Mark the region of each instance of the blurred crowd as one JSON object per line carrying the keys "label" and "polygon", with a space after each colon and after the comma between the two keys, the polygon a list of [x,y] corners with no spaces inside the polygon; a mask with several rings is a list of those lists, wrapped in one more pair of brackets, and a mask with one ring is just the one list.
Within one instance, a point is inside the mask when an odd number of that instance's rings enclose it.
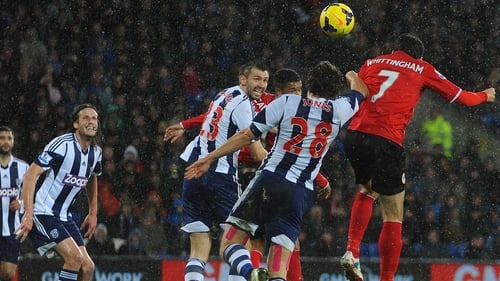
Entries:
{"label": "blurred crowd", "polygon": [[[0,108],[2,123],[14,128],[16,139],[15,156],[31,162],[49,140],[71,129],[69,114],[77,103],[90,102],[97,106],[100,112],[104,171],[99,180],[100,223],[95,236],[88,244],[90,254],[124,254],[182,256],[187,254],[187,237],[178,229],[182,224],[181,186],[183,166],[177,157],[196,131],[190,132],[174,144],[164,143],[162,139],[166,126],[204,112],[213,95],[223,88],[236,84],[239,65],[255,58],[265,59],[272,69],[269,90],[273,90],[272,73],[285,66],[303,73],[320,60],[330,60],[343,71],[358,69],[365,59],[386,51],[395,34],[414,32],[420,36],[427,48],[425,57],[452,81],[472,91],[491,86],[498,88],[500,77],[500,5],[494,0],[443,1],[431,0],[383,1],[347,1],[358,19],[353,34],[337,41],[322,33],[317,23],[318,14],[326,3],[318,0],[303,1],[225,0],[156,1],[144,0],[82,1],[46,0],[31,2],[0,0]],[[472,139],[464,149],[447,156],[439,145],[426,150],[422,138],[407,140],[408,165],[403,257],[491,258],[500,256],[500,175],[494,159],[479,157],[477,141]],[[355,191],[352,172],[342,153],[342,133],[321,169],[331,181],[333,195],[329,200],[316,202],[305,217],[301,238],[303,255],[320,256],[340,256],[344,249],[351,200]],[[377,256],[376,242],[381,223],[378,207],[363,246],[362,255]],[[499,111],[493,104],[470,110],[475,114],[493,114]],[[85,211],[85,202],[77,202],[73,211],[76,219]],[[214,242],[218,234],[214,229]]]}

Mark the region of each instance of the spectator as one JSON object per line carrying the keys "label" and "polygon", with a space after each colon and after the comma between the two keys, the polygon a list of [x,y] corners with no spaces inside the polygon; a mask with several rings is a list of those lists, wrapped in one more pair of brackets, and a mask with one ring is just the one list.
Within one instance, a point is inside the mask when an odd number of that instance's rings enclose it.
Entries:
{"label": "spectator", "polygon": [[109,238],[108,234],[108,230],[105,224],[99,223],[96,228],[94,235],[86,245],[89,254],[94,255],[113,255],[117,253],[115,249],[113,241]]}
{"label": "spectator", "polygon": [[426,140],[430,146],[430,147],[434,147],[436,145],[441,145],[444,151],[444,155],[448,158],[452,158],[453,142],[453,128],[450,122],[445,119],[438,108],[434,108],[430,110],[429,116],[423,123],[421,130],[426,137]]}
{"label": "spectator", "polygon": [[420,253],[422,258],[444,258],[448,256],[448,255],[445,244],[441,242],[440,237],[439,230],[437,229],[430,229],[427,234],[426,239],[422,244],[423,251]]}
{"label": "spectator", "polygon": [[184,232],[179,229],[184,225],[183,220],[183,204],[181,199],[176,199],[172,201],[172,205],[167,214],[163,219],[163,223],[165,231],[165,235],[170,242],[175,237],[175,243],[169,243],[167,253],[174,255],[183,256],[187,255],[186,249],[188,248],[188,235]]}
{"label": "spectator", "polygon": [[476,233],[472,234],[468,244],[465,250],[464,257],[468,259],[474,259],[489,260],[493,258],[493,257],[492,253],[490,249],[486,247],[485,240],[484,236],[480,233]]}
{"label": "spectator", "polygon": [[109,235],[114,238],[119,238],[127,240],[129,237],[133,229],[139,227],[139,223],[138,220],[133,212],[133,206],[132,202],[122,198],[121,203],[121,207],[120,211],[111,221],[110,227],[112,230]]}
{"label": "spectator", "polygon": [[151,256],[157,256],[166,254],[167,244],[167,240],[164,234],[162,227],[158,223],[157,218],[155,214],[146,211],[142,217],[142,223],[139,229],[141,233],[143,242],[144,251],[146,255]]}

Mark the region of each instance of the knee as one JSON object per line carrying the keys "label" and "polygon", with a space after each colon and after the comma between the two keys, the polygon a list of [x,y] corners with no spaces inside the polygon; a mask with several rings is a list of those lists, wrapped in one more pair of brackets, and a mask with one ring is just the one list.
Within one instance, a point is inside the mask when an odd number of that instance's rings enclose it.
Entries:
{"label": "knee", "polygon": [[65,268],[70,269],[75,271],[79,271],[82,266],[84,259],[83,255],[80,252],[79,254],[75,254],[70,256],[66,261],[65,259]]}
{"label": "knee", "polygon": [[15,268],[9,268],[5,269],[1,272],[0,273],[0,280],[12,280],[14,277],[15,276],[17,267],[13,267]]}
{"label": "knee", "polygon": [[81,267],[81,271],[83,272],[84,276],[91,276],[93,273],[95,269],[95,264],[92,259],[88,258],[87,259],[83,259],[83,261]]}

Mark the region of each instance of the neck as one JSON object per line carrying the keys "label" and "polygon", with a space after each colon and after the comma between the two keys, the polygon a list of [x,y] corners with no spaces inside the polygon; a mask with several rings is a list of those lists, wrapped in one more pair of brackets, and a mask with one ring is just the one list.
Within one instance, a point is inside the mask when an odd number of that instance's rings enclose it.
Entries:
{"label": "neck", "polygon": [[4,167],[6,167],[9,163],[11,159],[11,154],[8,154],[4,155],[0,155],[0,165]]}
{"label": "neck", "polygon": [[91,142],[88,137],[80,135],[78,132],[75,132],[75,135],[79,144],[82,149],[82,150],[86,150],[91,144]]}

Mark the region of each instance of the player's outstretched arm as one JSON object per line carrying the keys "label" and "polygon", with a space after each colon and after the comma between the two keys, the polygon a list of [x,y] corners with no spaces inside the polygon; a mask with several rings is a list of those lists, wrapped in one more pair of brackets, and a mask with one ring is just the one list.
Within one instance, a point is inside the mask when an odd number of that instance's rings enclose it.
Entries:
{"label": "player's outstretched arm", "polygon": [[237,133],[230,138],[223,144],[218,148],[210,153],[204,158],[198,160],[189,166],[185,169],[184,178],[189,179],[193,179],[198,178],[208,171],[212,162],[221,157],[232,153],[236,151],[241,149],[244,145],[249,145],[255,137],[251,130],[248,128]]}
{"label": "player's outstretched arm", "polygon": [[184,128],[182,128],[180,124],[175,124],[166,128],[165,131],[163,138],[164,141],[169,141],[170,139],[170,143],[174,143],[177,139],[183,135],[185,131]]}
{"label": "player's outstretched arm", "polygon": [[174,143],[177,139],[183,135],[186,129],[190,129],[194,128],[199,127],[202,125],[207,113],[204,113],[199,115],[182,121],[178,124],[173,125],[166,128],[163,140],[166,141],[170,140],[171,143]]}

